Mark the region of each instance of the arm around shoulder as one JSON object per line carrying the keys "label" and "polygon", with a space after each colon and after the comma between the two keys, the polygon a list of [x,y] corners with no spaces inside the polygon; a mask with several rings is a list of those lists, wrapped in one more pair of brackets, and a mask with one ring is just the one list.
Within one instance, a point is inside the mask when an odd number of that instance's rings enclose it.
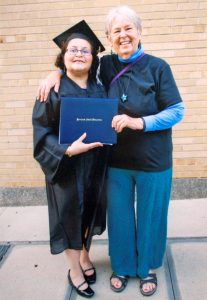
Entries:
{"label": "arm around shoulder", "polygon": [[39,101],[42,102],[47,100],[50,90],[54,87],[55,92],[58,92],[60,84],[61,76],[63,75],[63,71],[61,70],[55,70],[57,71],[53,71],[50,73],[48,75],[41,83],[38,89],[37,95],[37,99],[41,100]]}

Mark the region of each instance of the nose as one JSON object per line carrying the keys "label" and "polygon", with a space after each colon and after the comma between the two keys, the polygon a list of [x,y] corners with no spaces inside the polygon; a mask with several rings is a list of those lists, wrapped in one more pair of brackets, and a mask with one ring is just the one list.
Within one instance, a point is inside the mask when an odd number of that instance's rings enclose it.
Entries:
{"label": "nose", "polygon": [[79,50],[77,49],[76,57],[77,56],[83,56],[82,51],[83,50]]}
{"label": "nose", "polygon": [[120,33],[120,37],[125,37],[126,35],[126,33],[125,29],[121,29]]}

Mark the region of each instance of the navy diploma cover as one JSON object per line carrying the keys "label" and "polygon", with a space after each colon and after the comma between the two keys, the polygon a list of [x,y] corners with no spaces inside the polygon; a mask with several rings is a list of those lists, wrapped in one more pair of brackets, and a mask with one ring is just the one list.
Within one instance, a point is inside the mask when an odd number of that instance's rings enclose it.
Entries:
{"label": "navy diploma cover", "polygon": [[86,138],[83,142],[89,143],[94,142],[100,142],[104,144],[116,144],[117,139],[117,135],[115,131],[111,126],[112,118],[118,114],[118,99],[102,98],[83,98],[65,97],[61,97],[60,116],[59,139],[59,144],[71,144],[80,137],[84,133],[88,134]]}

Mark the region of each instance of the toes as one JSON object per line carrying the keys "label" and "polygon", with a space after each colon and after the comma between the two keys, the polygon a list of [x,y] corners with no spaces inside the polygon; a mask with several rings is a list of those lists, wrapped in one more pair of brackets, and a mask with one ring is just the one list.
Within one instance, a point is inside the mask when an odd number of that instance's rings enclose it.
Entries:
{"label": "toes", "polygon": [[142,290],[143,288],[143,291],[147,292],[152,291],[155,287],[155,285],[154,284],[146,283],[145,285],[144,283]]}
{"label": "toes", "polygon": [[119,280],[113,280],[112,278],[112,285],[116,288],[120,288],[122,284]]}

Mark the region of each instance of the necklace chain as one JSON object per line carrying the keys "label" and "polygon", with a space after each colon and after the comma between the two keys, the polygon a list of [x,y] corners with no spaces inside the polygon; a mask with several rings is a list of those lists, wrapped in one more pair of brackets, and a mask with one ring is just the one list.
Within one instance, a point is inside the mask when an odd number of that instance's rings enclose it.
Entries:
{"label": "necklace chain", "polygon": [[[128,76],[129,76],[128,81],[125,88],[124,83],[123,85],[123,89],[122,89],[122,85],[120,81],[119,82],[120,88],[122,91],[122,94],[120,98],[123,103],[126,103],[124,102],[128,101],[128,95],[127,93],[130,83],[132,70],[130,70],[130,72]],[[119,79],[121,79],[120,77]]]}

